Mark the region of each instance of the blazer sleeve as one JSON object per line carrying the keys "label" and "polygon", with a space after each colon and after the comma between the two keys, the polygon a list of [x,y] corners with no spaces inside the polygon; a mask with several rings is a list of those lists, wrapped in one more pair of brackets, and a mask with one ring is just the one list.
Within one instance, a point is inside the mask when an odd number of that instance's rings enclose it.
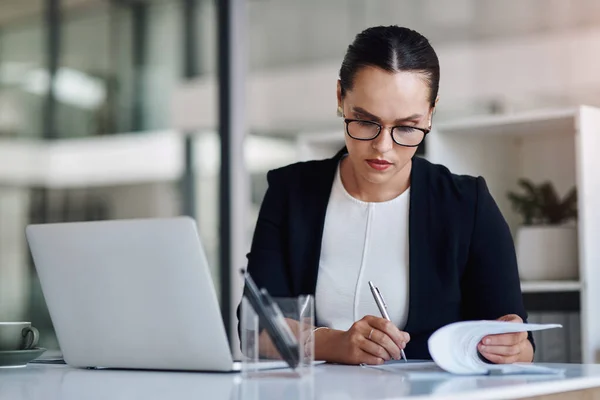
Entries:
{"label": "blazer sleeve", "polygon": [[[463,313],[464,319],[471,320],[485,319],[492,320],[508,314],[518,314],[526,323],[527,315],[524,307],[513,240],[508,225],[491,195],[483,178],[479,176],[476,180],[476,200],[474,224],[471,238],[468,261],[462,281]],[[528,338],[534,346],[533,338],[529,331]]]}
{"label": "blazer sleeve", "polygon": [[[267,175],[268,187],[261,206],[253,237],[250,251],[248,255],[247,271],[259,288],[265,288],[274,297],[291,297],[286,261],[285,251],[287,219],[285,213],[287,206],[287,197],[285,187],[286,178],[276,171],[269,171]],[[238,333],[240,335],[241,303],[237,306],[238,328]]]}
{"label": "blazer sleeve", "polygon": [[273,297],[287,297],[291,295],[288,268],[286,264],[286,251],[285,246],[287,235],[287,219],[285,212],[288,203],[285,185],[285,178],[278,170],[267,173],[268,188],[262,203],[254,233],[250,252],[247,256],[248,260],[247,270],[259,288],[265,288]]}

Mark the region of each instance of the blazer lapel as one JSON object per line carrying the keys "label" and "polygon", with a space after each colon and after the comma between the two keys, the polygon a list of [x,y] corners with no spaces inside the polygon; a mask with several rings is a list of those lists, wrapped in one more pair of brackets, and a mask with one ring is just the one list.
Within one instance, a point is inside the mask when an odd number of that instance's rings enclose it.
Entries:
{"label": "blazer lapel", "polygon": [[428,190],[429,183],[426,166],[420,158],[414,156],[411,174],[411,179],[409,219],[409,309],[407,322],[405,330],[409,332],[414,331],[420,326],[419,319],[423,317],[422,312],[427,296],[432,296],[428,289],[428,276],[432,276],[427,268],[431,268],[427,253],[430,249],[428,231],[431,224],[431,217]]}
{"label": "blazer lapel", "polygon": [[344,146],[333,158],[326,160],[326,166],[313,183],[313,188],[310,192],[311,196],[307,196],[305,206],[308,211],[306,215],[309,220],[306,225],[314,228],[308,233],[312,236],[307,249],[310,255],[309,263],[310,267],[309,273],[303,274],[305,278],[302,284],[304,293],[315,293],[322,245],[322,241],[327,208],[335,175],[337,171],[339,161],[348,152]]}

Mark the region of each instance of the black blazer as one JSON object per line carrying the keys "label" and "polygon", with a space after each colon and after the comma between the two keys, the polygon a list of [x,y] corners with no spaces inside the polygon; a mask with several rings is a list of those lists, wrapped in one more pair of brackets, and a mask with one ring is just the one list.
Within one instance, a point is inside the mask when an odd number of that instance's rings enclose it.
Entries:
{"label": "black blazer", "polygon": [[[517,314],[526,321],[513,241],[506,222],[489,192],[483,177],[455,176],[446,168],[415,157],[412,165],[409,220],[409,312],[406,326],[401,328],[412,336],[406,350],[407,357],[415,359],[430,358],[426,341],[435,330],[447,324],[462,320],[495,319],[507,314]],[[345,153],[345,148],[331,159],[298,163],[270,171],[267,176],[269,186],[261,207],[248,259],[248,271],[259,287],[265,287],[273,296],[282,297],[315,294],[326,211],[338,163]]]}

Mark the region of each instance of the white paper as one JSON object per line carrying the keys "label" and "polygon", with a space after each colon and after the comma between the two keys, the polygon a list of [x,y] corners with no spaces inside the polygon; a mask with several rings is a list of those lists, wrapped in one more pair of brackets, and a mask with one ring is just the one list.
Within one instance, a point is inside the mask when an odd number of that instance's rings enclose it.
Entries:
{"label": "white paper", "polygon": [[559,324],[534,324],[516,323],[501,321],[464,321],[451,324],[438,329],[430,338],[428,342],[430,354],[437,365],[445,370],[454,374],[470,374],[509,373],[551,373],[560,372],[552,369],[528,364],[496,365],[486,363],[479,358],[477,346],[484,337],[489,335],[543,330],[563,327]]}
{"label": "white paper", "polygon": [[[395,360],[386,362],[382,365],[371,365],[361,364],[361,366],[387,372],[399,374],[409,377],[412,381],[423,380],[434,380],[447,379],[451,378],[453,374],[443,369],[434,362],[420,361],[411,361],[407,362]],[[511,379],[510,376],[515,375],[536,375],[543,379],[549,379],[543,375],[556,375],[565,371],[562,369],[548,368],[548,367],[530,364],[514,363],[516,364],[494,365],[486,364],[489,370],[488,374],[498,379]],[[460,374],[466,378],[469,376],[481,379],[481,374]],[[526,379],[534,379],[531,376]]]}
{"label": "white paper", "polygon": [[402,360],[387,361],[382,365],[361,365],[365,367],[395,373],[399,373],[408,376],[412,379],[443,379],[451,376],[451,374],[438,366],[435,362],[429,361],[417,361],[409,360],[408,363]]}

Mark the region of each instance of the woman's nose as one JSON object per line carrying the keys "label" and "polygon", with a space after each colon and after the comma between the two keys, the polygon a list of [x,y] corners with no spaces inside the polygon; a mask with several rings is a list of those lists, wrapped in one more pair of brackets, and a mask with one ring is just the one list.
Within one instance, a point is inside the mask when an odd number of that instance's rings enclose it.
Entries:
{"label": "woman's nose", "polygon": [[373,141],[373,148],[380,153],[384,153],[390,151],[393,147],[394,143],[391,134],[391,128],[386,128],[384,127],[380,133]]}

